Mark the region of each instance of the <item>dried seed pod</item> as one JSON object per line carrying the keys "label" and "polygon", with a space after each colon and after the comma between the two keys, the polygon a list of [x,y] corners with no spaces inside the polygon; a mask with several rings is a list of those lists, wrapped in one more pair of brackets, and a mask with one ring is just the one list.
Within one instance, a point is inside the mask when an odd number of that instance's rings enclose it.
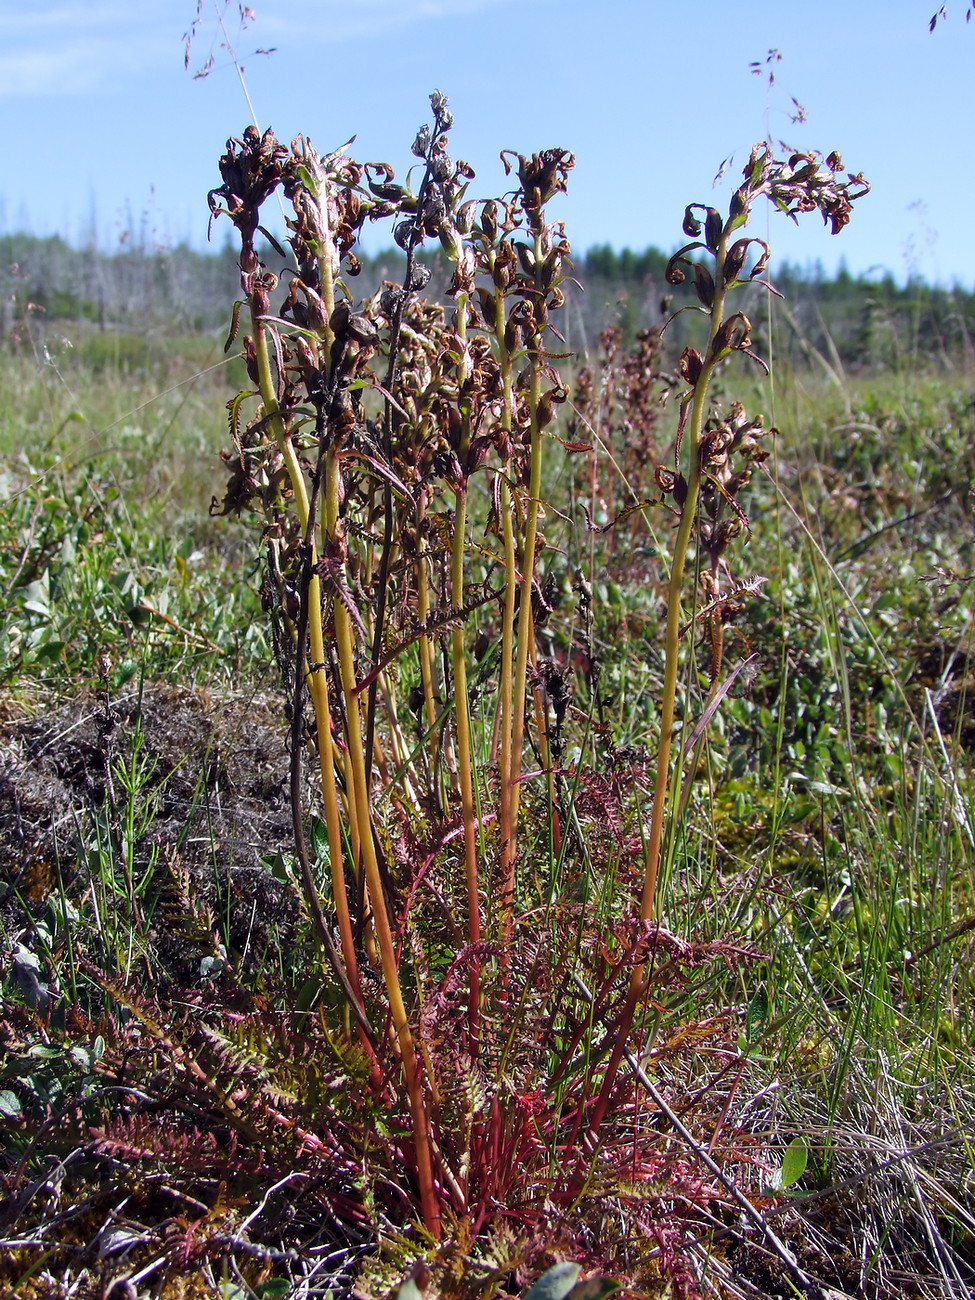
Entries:
{"label": "dried seed pod", "polygon": [[700,235],[702,228],[702,223],[694,215],[694,209],[700,205],[692,204],[685,209],[685,213],[681,228],[684,234],[690,238],[695,239]]}
{"label": "dried seed pod", "polygon": [[669,262],[665,272],[665,278],[668,283],[675,286],[684,283],[686,276],[681,266],[691,265],[686,259],[677,253]]}
{"label": "dried seed pod", "polygon": [[477,287],[476,292],[480,309],[486,328],[494,331],[497,321],[497,306],[495,295],[485,287]]}
{"label": "dried seed pod", "polygon": [[692,347],[688,347],[683,351],[679,364],[679,371],[683,379],[693,387],[698,383],[703,369],[704,362],[700,353]]}
{"label": "dried seed pod", "polygon": [[432,236],[439,233],[440,228],[446,217],[446,205],[443,195],[439,189],[430,188],[424,205],[423,216],[424,232]]}
{"label": "dried seed pod", "polygon": [[380,311],[388,318],[392,318],[402,305],[406,296],[404,289],[399,285],[386,284],[381,292],[379,301]]}
{"label": "dried seed pod", "polygon": [[362,344],[376,346],[379,342],[379,334],[373,322],[366,316],[362,314],[355,314],[350,316],[347,329],[348,337]]}
{"label": "dried seed pod", "polygon": [[455,217],[455,226],[458,234],[466,237],[471,234],[474,227],[477,205],[476,201],[470,200],[460,206]]}
{"label": "dried seed pod", "polygon": [[515,245],[519,263],[524,274],[530,278],[534,277],[535,267],[535,259],[533,249],[519,241]]}
{"label": "dried seed pod", "polygon": [[708,249],[713,253],[717,252],[723,229],[723,220],[720,213],[716,209],[708,207],[705,225],[705,242]]}
{"label": "dried seed pod", "polygon": [[746,238],[736,241],[729,250],[725,258],[723,270],[723,281],[726,288],[737,280],[745,262],[748,246],[752,240]]}
{"label": "dried seed pod", "polygon": [[248,335],[244,335],[243,344],[245,363],[248,375],[255,387],[259,387],[260,383],[260,378],[253,338]]}
{"label": "dried seed pod", "polygon": [[739,312],[734,314],[723,321],[717,331],[713,342],[711,355],[717,357],[730,350],[743,350],[751,347],[750,322],[744,314]]}
{"label": "dried seed pod", "polygon": [[408,249],[414,236],[415,224],[414,220],[404,220],[396,224],[393,230],[393,238],[395,243],[404,251]]}
{"label": "dried seed pod", "polygon": [[704,307],[711,308],[714,297],[714,281],[709,271],[701,264],[697,263],[694,265],[695,287],[698,298]]}
{"label": "dried seed pod", "polygon": [[448,180],[452,177],[454,169],[452,160],[446,152],[440,152],[431,161],[430,167],[432,178],[436,181],[442,183]]}
{"label": "dried seed pod", "polygon": [[412,268],[409,284],[409,289],[414,292],[418,292],[423,290],[429,282],[432,273],[430,267],[416,262]]}
{"label": "dried seed pod", "polygon": [[488,240],[493,243],[497,235],[498,230],[497,215],[497,205],[495,201],[489,200],[482,205],[481,209],[480,228]]}

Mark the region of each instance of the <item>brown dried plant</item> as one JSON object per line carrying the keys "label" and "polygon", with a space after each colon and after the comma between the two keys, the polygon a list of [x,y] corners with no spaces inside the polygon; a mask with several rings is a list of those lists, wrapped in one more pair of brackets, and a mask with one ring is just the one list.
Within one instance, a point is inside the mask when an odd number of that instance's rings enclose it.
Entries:
{"label": "brown dried plant", "polygon": [[[402,898],[416,889],[390,851],[390,840],[436,812],[447,844],[455,817],[464,847],[464,943],[451,964],[467,985],[464,1045],[472,1063],[483,1055],[481,966],[490,950],[481,933],[486,900],[504,966],[515,920],[515,869],[527,684],[535,654],[533,627],[541,516],[542,439],[566,393],[549,352],[550,314],[560,308],[568,245],[560,228],[545,222],[544,205],[563,185],[573,159],[563,150],[503,157],[518,187],[501,201],[478,204],[465,197],[471,171],[447,153],[451,116],[443,95],[433,95],[433,120],[413,140],[422,175],[416,190],[396,182],[390,167],[363,167],[340,153],[323,158],[302,138],[289,149],[252,127],[228,145],[210,207],[235,222],[241,243],[242,288],[250,326],[243,345],[253,389],[230,406],[236,448],[224,511],[256,506],[263,516],[273,603],[294,668],[291,708],[294,822],[305,897],[381,1092],[392,1090],[390,1047],[409,1103],[413,1133],[411,1153],[425,1225],[439,1237],[444,1190],[463,1208],[469,1192],[447,1165],[431,1126],[430,1103],[438,1091],[433,1062],[417,1039],[404,988]],[[479,807],[469,686],[469,622],[495,609],[500,626],[497,796],[501,829],[498,879],[483,880],[484,838],[492,819]],[[305,841],[300,796],[306,686],[312,703],[338,944],[332,938]],[[394,239],[406,255],[404,280],[355,306],[343,278],[357,273],[354,245],[365,221],[391,219]],[[290,204],[289,241],[294,261],[281,307],[271,310],[280,286],[258,253],[261,204],[280,187]],[[451,313],[416,300],[429,275],[416,251],[428,239],[438,239],[453,267]],[[415,673],[419,742],[412,741],[395,681],[407,657]],[[473,541],[469,513],[470,486],[484,482],[484,540]],[[363,960],[381,968],[385,999],[371,1007],[362,974]],[[260,407],[245,423],[244,412],[253,397]]]}
{"label": "brown dried plant", "polygon": [[[555,435],[568,390],[557,366],[564,352],[555,323],[571,263],[564,229],[545,215],[574,163],[567,150],[501,155],[513,190],[485,203],[469,197],[472,170],[450,154],[451,114],[443,95],[432,95],[432,119],[414,138],[415,173],[401,182],[387,165],[359,164],[341,151],[323,157],[301,136],[288,147],[252,126],[227,145],[210,208],[238,229],[242,291],[227,347],[241,328],[250,387],[231,402],[230,485],[216,512],[258,512],[267,558],[266,596],[290,697],[292,821],[305,902],[334,980],[335,1002],[362,1057],[374,1104],[408,1120],[393,1126],[393,1161],[407,1172],[428,1238],[472,1241],[504,1213],[534,1224],[540,1200],[560,1210],[606,1194],[608,1171],[644,1165],[627,1120],[616,1133],[607,1120],[631,1114],[637,1085],[618,1082],[619,1065],[641,1039],[637,1011],[679,969],[704,957],[659,926],[657,884],[664,833],[673,826],[671,749],[681,656],[699,624],[708,632],[713,711],[720,698],[724,625],[746,588],[729,574],[727,550],[750,526],[740,496],[765,452],[762,421],[711,407],[712,376],[737,354],[754,357],[748,318],[727,308],[729,295],[763,275],[769,247],[740,233],[761,195],[791,216],[817,209],[837,232],[866,186],[859,176],[842,177],[838,156],[775,158],[767,145],[754,150],[725,219],[714,208],[689,207],[683,227],[690,240],[670,262],[672,284],[691,276],[707,326],[706,346],[682,353],[673,466],[655,468],[652,505],[673,522],[655,794],[636,910],[622,894],[600,910],[551,885],[581,833],[588,801],[626,824],[621,788],[563,768],[569,689],[566,671],[542,651],[539,633],[551,609],[543,568],[553,550],[544,495],[546,447],[568,456],[584,448],[573,425]],[[618,337],[603,340],[615,385],[644,401],[624,462],[636,483],[656,455],[658,410],[645,381],[660,340],[649,333],[617,364]],[[404,257],[403,279],[356,301],[357,242],[365,224],[386,220]],[[307,841],[302,774],[306,759],[318,768],[328,882],[323,888]],[[420,250],[435,240],[451,266],[447,305],[422,299],[430,271]],[[277,193],[289,204],[287,254],[262,227],[261,206]],[[584,394],[581,421],[598,428],[616,393]],[[684,570],[696,546],[700,602],[689,610]],[[640,500],[604,501],[610,528]],[[266,263],[269,247],[288,265],[281,278]],[[723,947],[723,961],[752,955]],[[567,777],[581,794],[570,807]]]}

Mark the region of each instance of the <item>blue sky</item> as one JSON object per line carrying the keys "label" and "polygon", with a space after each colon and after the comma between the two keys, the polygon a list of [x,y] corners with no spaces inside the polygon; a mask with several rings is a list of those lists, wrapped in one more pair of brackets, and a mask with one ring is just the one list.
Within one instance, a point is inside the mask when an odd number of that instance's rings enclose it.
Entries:
{"label": "blue sky", "polygon": [[[356,135],[355,156],[405,167],[432,88],[446,92],[456,115],[453,150],[476,168],[473,192],[484,197],[506,188],[497,155],[502,146],[525,152],[561,145],[577,153],[577,167],[558,209],[574,246],[674,247],[687,202],[723,202],[753,143],[769,131],[799,149],[840,150],[847,168],[864,172],[875,188],[842,236],[830,237],[814,217],[797,228],[780,216],[760,217],[754,232],[770,239],[775,259],[835,267],[841,257],[857,273],[880,269],[975,285],[975,250],[972,246],[971,92],[975,26],[965,24],[963,0],[948,5],[948,20],[928,34],[935,0],[695,0],[250,0],[257,18],[241,33],[235,4],[206,0],[191,59],[196,68],[213,52],[216,67],[201,81],[183,69],[183,38],[196,12],[194,0],[0,0],[0,113],[4,142],[0,189],[0,230],[26,229],[82,241],[93,230],[106,248],[135,231],[160,244],[207,240],[206,190],[219,183],[215,163],[228,135],[239,135],[250,118],[214,15],[225,11],[259,121],[285,139],[305,132],[323,152]],[[748,69],[778,49],[774,86]],[[806,124],[790,124],[793,96],[807,109]],[[711,185],[723,159],[735,159],[717,191]]]}

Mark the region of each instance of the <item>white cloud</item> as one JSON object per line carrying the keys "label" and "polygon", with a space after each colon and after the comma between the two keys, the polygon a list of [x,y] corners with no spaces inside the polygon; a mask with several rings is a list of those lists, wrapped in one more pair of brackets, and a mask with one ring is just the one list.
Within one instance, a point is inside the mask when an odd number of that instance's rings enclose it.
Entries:
{"label": "white cloud", "polygon": [[[18,6],[13,0],[0,0],[0,25],[5,41],[0,53],[0,98],[63,95],[117,88],[150,69],[178,66],[183,56],[182,37],[196,17],[196,0],[77,0],[38,0]],[[555,0],[252,0],[257,19],[241,32],[235,2],[223,8],[223,0],[207,0],[191,53],[191,67],[201,67],[211,52],[221,62],[220,44],[228,38],[245,61],[255,47],[279,46],[283,51],[310,45],[327,47],[353,40],[373,39],[413,26],[461,19],[481,12],[528,4],[552,4]],[[224,15],[225,32],[217,22],[217,9]]]}
{"label": "white cloud", "polygon": [[98,79],[98,72],[77,46],[63,47],[40,49],[0,55],[0,95],[7,97],[21,97],[55,92],[70,93],[92,89]]}
{"label": "white cloud", "polygon": [[185,8],[181,0],[166,0],[161,4],[142,8],[112,0],[94,0],[86,4],[40,3],[16,10],[6,2],[0,8],[4,45],[0,53],[0,96],[7,98],[83,93],[116,86],[150,66],[158,66],[164,58],[177,64],[180,56],[178,21]]}

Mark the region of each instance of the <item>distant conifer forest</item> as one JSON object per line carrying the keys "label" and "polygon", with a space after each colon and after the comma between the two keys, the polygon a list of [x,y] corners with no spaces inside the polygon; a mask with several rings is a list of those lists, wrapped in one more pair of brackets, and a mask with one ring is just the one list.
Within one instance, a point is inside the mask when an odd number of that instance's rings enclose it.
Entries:
{"label": "distant conifer forest", "polygon": [[[204,332],[226,328],[230,305],[240,293],[235,254],[228,244],[203,253],[186,245],[155,247],[134,240],[114,251],[75,247],[59,236],[0,235],[0,341],[16,341],[18,324],[30,318],[35,325],[82,321],[105,331]],[[755,285],[747,312],[758,341],[773,327],[779,359],[898,370],[904,364],[948,365],[975,356],[975,291],[959,285],[948,288],[913,279],[900,283],[892,274],[857,276],[842,268],[832,275],[816,264],[805,267],[772,263],[768,277],[776,293]],[[663,326],[679,308],[695,304],[692,284],[670,285],[665,277],[669,254],[652,246],[640,252],[604,244],[576,254],[566,317],[567,344],[580,354],[597,350],[601,331],[615,325],[630,339],[638,330]],[[362,299],[375,292],[385,280],[397,281],[402,275],[402,255],[393,250],[364,257],[354,289]],[[424,255],[434,273],[427,291],[430,296],[445,296],[449,277],[438,249]],[[680,316],[667,329],[675,347],[681,344],[685,331]],[[273,266],[277,256],[268,248],[268,262]],[[279,258],[278,270],[285,274],[286,263]]]}

